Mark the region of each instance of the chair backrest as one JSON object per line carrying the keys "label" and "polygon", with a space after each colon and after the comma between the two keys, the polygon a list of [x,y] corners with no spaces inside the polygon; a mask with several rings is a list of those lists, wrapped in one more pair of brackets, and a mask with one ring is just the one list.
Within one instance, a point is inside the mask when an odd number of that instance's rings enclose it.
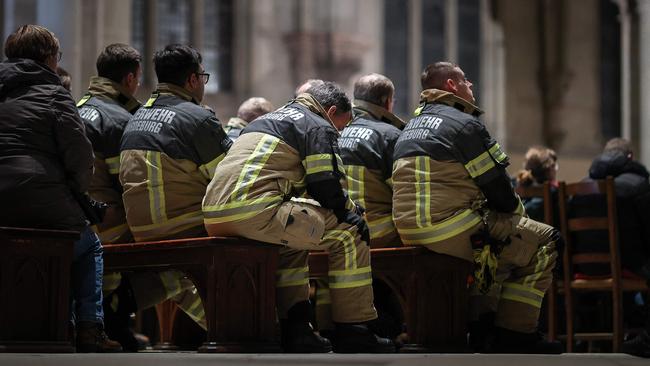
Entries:
{"label": "chair backrest", "polygon": [[541,185],[522,186],[518,185],[515,189],[515,191],[522,199],[531,198],[542,198],[544,203],[544,223],[553,226],[554,224],[554,216],[553,212],[554,208],[554,205],[552,197],[551,187],[549,182],[546,182]]}
{"label": "chair backrest", "polygon": [[[563,258],[565,281],[573,279],[573,266],[581,264],[593,264],[597,263],[609,265],[615,288],[620,287],[620,252],[618,240],[618,230],[615,187],[613,178],[609,176],[604,180],[597,180],[566,184],[562,181],[559,186],[559,205],[561,230],[565,240],[565,249]],[[574,253],[574,233],[586,231],[607,231],[608,252],[584,253]],[[592,195],[605,199],[606,207],[606,215],[594,216],[601,210],[596,210],[587,217],[572,217],[572,204],[576,197]]]}

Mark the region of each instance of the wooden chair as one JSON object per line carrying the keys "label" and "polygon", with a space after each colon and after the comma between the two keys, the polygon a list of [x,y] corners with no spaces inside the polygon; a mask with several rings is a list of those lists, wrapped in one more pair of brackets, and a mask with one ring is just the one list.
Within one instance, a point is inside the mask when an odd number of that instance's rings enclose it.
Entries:
{"label": "wooden chair", "polygon": [[[554,224],[554,205],[550,183],[546,181],[543,185],[527,186],[517,186],[515,190],[518,195],[523,199],[528,198],[542,198],[544,203],[544,223],[553,226]],[[557,336],[557,279],[554,278],[546,293],[547,305],[548,339],[552,341],[556,340]]]}
{"label": "wooden chair", "polygon": [[[648,288],[644,279],[625,279],[621,277],[620,247],[619,245],[615,187],[613,177],[608,177],[604,180],[583,182],[568,184],[561,182],[559,188],[559,205],[561,228],[565,241],[565,247],[563,259],[564,268],[563,283],[557,285],[563,288],[565,296],[566,312],[567,352],[573,352],[574,340],[585,340],[591,342],[597,340],[613,340],[613,352],[619,352],[623,341],[623,321],[622,292],[627,291],[647,291]],[[611,292],[613,317],[612,333],[574,333],[574,303],[573,299],[576,292]],[[570,200],[580,195],[603,195],[606,200],[607,210],[606,216],[598,217],[570,217]],[[588,253],[573,253],[573,237],[576,232],[594,230],[607,232],[608,252]],[[574,265],[597,264],[609,264],[611,275],[605,278],[579,279],[574,278]]]}

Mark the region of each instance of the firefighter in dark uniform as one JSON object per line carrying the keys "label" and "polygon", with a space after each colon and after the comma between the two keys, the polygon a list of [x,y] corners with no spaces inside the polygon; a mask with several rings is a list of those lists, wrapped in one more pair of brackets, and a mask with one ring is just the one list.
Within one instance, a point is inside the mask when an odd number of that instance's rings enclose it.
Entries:
{"label": "firefighter in dark uniform", "polygon": [[475,105],[470,83],[458,66],[444,61],[427,66],[423,73],[421,103],[414,118],[407,124],[395,147],[393,175],[393,220],[405,245],[422,245],[431,250],[475,262],[475,280],[471,308],[471,319],[476,320],[470,327],[471,341],[476,350],[485,351],[484,336],[494,318],[493,342],[488,350],[498,352],[559,353],[560,344],[544,342],[537,334],[537,322],[544,294],[551,282],[557,255],[555,245],[560,238],[558,231],[547,225],[526,218],[520,199],[513,191],[506,169],[508,158],[477,117],[482,113]]}
{"label": "firefighter in dark uniform", "polygon": [[[200,105],[209,75],[204,72],[200,53],[189,46],[179,45],[169,45],[154,55],[154,64],[159,83],[155,91],[143,107],[138,110],[128,122],[121,141],[119,178],[124,191],[123,199],[126,210],[127,221],[136,241],[161,240],[205,235],[201,203],[207,186],[214,174],[216,166],[223,158],[231,143],[213,112]],[[131,278],[131,287],[139,310],[171,297],[194,320],[205,329],[205,316],[199,295],[190,280],[180,272],[172,270]]]}
{"label": "firefighter in dark uniform", "polygon": [[329,250],[329,280],[332,297],[333,320],[337,323],[333,349],[338,352],[394,352],[394,346],[390,340],[378,337],[368,329],[367,322],[378,317],[373,304],[372,283],[368,243],[368,229],[356,206],[347,196],[340,181],[346,177],[337,146],[338,131],[351,119],[350,103],[342,90],[334,83],[326,82],[301,95],[283,107],[259,118],[244,130],[220,165],[207,190],[203,205],[206,227],[210,235],[240,236],[281,245],[279,269],[276,276],[277,306],[282,325],[282,338],[285,352],[328,352],[333,348],[328,340],[313,333],[310,323],[308,250]]}

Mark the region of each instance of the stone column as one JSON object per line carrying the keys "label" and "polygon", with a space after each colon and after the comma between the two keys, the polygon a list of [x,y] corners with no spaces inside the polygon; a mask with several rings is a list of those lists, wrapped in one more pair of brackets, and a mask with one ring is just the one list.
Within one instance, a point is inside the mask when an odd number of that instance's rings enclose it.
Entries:
{"label": "stone column", "polygon": [[[189,21],[190,27],[190,44],[201,52],[203,52],[203,40],[204,18],[204,0],[194,0],[190,2],[190,17]],[[213,22],[217,22],[221,19],[214,19]]]}
{"label": "stone column", "polygon": [[445,29],[445,39],[446,57],[449,62],[458,62],[458,28],[459,24],[458,13],[458,0],[446,0]]}
{"label": "stone column", "polygon": [[640,109],[639,128],[639,146],[638,159],[646,166],[650,166],[650,0],[637,0],[637,6],[639,21],[639,43],[638,41],[640,67],[639,68]]}
{"label": "stone column", "polygon": [[409,8],[408,16],[409,38],[408,36],[409,47],[408,70],[410,90],[407,107],[409,111],[413,110],[419,103],[419,97],[421,89],[421,83],[420,76],[423,68],[421,64],[422,57],[421,53],[422,11],[422,0],[411,0],[408,2]]}
{"label": "stone column", "polygon": [[621,129],[620,133],[623,138],[630,140],[632,136],[631,105],[631,25],[630,12],[628,0],[615,0],[619,7],[619,18],[621,26],[621,68],[620,72],[621,84]]}

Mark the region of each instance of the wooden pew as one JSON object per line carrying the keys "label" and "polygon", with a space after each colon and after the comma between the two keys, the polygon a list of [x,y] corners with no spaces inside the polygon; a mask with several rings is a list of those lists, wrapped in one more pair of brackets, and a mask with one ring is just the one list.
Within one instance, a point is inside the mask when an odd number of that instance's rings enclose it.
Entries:
{"label": "wooden pew", "polygon": [[[105,271],[155,271],[169,269],[178,269],[188,274],[197,288],[204,304],[207,321],[207,341],[199,348],[199,352],[279,352],[280,348],[277,339],[275,304],[275,276],[278,260],[278,246],[240,238],[227,238],[208,237],[199,238],[137,243],[105,245],[104,250]],[[169,320],[160,323],[167,337],[171,338]]]}
{"label": "wooden pew", "polygon": [[74,242],[80,239],[80,232],[66,231],[0,227],[0,352],[75,352],[71,342],[69,328],[70,277],[74,246]]}
{"label": "wooden pew", "polygon": [[[466,331],[469,297],[467,286],[467,280],[473,268],[472,264],[457,258],[432,252],[422,247],[400,247],[371,249],[371,263],[374,278],[384,281],[399,298],[405,317],[409,341],[399,351],[404,352],[462,352],[466,350]],[[327,252],[314,252],[309,255],[310,276],[316,278],[327,277],[328,265]]]}

